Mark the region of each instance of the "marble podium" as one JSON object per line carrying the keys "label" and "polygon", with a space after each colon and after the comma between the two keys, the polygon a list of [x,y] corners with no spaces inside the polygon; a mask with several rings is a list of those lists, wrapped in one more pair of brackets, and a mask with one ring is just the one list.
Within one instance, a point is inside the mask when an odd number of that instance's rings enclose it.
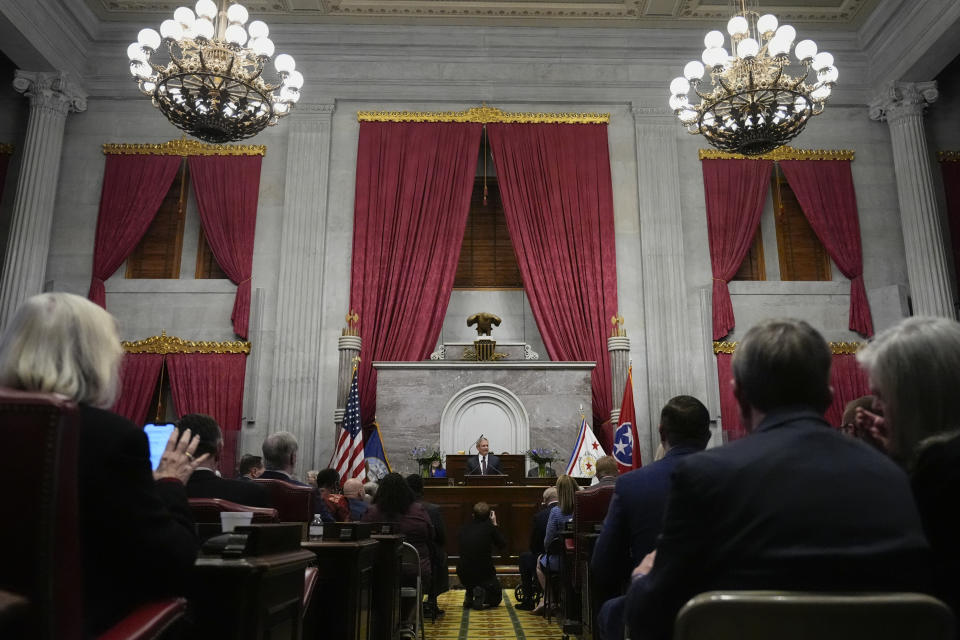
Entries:
{"label": "marble podium", "polygon": [[531,447],[557,448],[563,458],[570,454],[579,429],[581,405],[589,415],[591,404],[591,376],[595,362],[550,362],[530,360],[483,362],[456,360],[432,360],[420,362],[373,362],[377,374],[377,418],[391,466],[405,474],[419,470],[409,454],[415,446],[438,447],[444,455],[457,452],[474,453],[473,444],[482,433],[488,439],[491,453],[523,453]]}

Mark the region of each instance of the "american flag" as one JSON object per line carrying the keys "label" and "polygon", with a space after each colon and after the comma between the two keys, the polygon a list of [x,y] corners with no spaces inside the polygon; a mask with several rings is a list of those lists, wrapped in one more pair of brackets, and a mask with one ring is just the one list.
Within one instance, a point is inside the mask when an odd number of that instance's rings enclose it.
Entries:
{"label": "american flag", "polygon": [[336,450],[334,456],[334,467],[338,472],[343,480],[362,476],[364,472],[364,446],[360,413],[357,370],[354,369],[350,390],[347,401],[343,424],[339,436]]}

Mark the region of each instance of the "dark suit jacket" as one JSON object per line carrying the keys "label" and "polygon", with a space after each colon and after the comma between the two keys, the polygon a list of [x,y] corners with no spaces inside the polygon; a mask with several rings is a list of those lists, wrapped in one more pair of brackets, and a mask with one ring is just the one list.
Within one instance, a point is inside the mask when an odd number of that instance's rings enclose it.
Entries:
{"label": "dark suit jacket", "polygon": [[713,589],[857,590],[928,590],[928,549],[906,474],[888,458],[867,445],[834,431],[816,412],[802,407],[771,412],[750,436],[724,446],[682,459],[674,469],[670,494],[654,567],[648,576],[634,581],[628,592],[626,615],[633,637],[648,640],[670,637],[676,612],[694,594]]}
{"label": "dark suit jacket", "polygon": [[494,546],[500,549],[505,547],[506,543],[500,531],[490,520],[478,521],[474,519],[467,523],[460,529],[459,538],[459,546],[460,558],[457,565],[457,574],[465,588],[470,589],[487,581],[496,576],[492,555]]}
{"label": "dark suit jacket", "polygon": [[552,502],[537,512],[533,518],[533,524],[530,536],[529,549],[534,556],[545,554],[544,539],[546,535],[546,529],[551,509],[558,502]]}
{"label": "dark suit jacket", "polygon": [[447,558],[445,549],[446,539],[445,523],[438,505],[421,500],[417,500],[427,512],[434,529],[434,538],[431,550],[432,576],[432,584],[423,586],[425,592],[434,596],[449,590],[449,579],[447,569]]}
{"label": "dark suit jacket", "polygon": [[184,486],[177,480],[153,481],[147,439],[142,429],[116,414],[80,404],[81,420],[79,446],[78,494],[83,567],[85,635],[97,635],[139,604],[165,596],[185,594],[198,547]]}
{"label": "dark suit jacket", "polygon": [[[487,458],[487,475],[498,475],[502,474],[499,457],[489,452]],[[471,457],[466,459],[466,475],[480,475],[480,463],[478,454],[475,454]]]}
{"label": "dark suit jacket", "polygon": [[670,484],[670,477],[676,464],[686,456],[699,450],[693,447],[682,446],[670,448],[662,459],[618,477],[602,530],[594,548],[591,563],[592,574],[608,586],[620,588],[631,572],[654,547],[662,526]]}
{"label": "dark suit jacket", "polygon": [[272,479],[284,481],[299,486],[310,486],[315,489],[316,488],[306,483],[297,480],[281,472],[270,470],[266,470],[258,477],[261,479]]}
{"label": "dark suit jacket", "polygon": [[218,498],[253,507],[268,507],[272,506],[269,494],[266,488],[255,483],[226,479],[219,477],[212,471],[200,469],[193,472],[186,485],[186,493],[189,498]]}

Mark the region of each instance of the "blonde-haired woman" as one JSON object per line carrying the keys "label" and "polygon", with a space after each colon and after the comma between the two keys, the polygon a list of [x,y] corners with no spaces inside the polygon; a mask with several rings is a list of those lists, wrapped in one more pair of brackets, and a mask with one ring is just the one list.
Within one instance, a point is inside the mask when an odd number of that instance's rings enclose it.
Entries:
{"label": "blonde-haired woman", "polygon": [[184,594],[198,546],[183,485],[193,470],[209,456],[193,457],[199,438],[173,432],[156,472],[151,470],[147,440],[142,429],[108,410],[114,404],[119,388],[119,369],[123,353],[113,317],[99,306],[79,296],[65,293],[45,293],[30,298],[19,308],[0,338],[0,385],[21,390],[54,393],[67,397],[78,403],[80,418],[77,478],[81,544],[83,559],[84,635],[98,635],[140,603],[163,596]]}
{"label": "blonde-haired woman", "polygon": [[[579,490],[579,486],[571,475],[559,475],[556,485],[558,502],[551,510],[548,519],[544,541],[544,549],[549,549],[551,543],[563,530],[566,523],[572,521],[574,508],[574,494]],[[556,572],[560,570],[562,559],[560,555],[546,553],[539,557],[537,564],[537,575],[542,589],[546,589],[546,571]],[[545,598],[531,613],[535,615],[543,615]]]}

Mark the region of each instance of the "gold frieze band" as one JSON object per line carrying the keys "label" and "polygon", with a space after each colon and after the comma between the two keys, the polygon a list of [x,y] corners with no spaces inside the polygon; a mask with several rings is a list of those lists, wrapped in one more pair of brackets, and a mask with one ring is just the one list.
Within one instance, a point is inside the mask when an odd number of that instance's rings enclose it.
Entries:
{"label": "gold frieze band", "polygon": [[[866,345],[866,343],[854,342],[829,342],[832,355],[850,355],[855,354]],[[717,341],[713,341],[713,350],[715,354],[732,354],[736,351],[737,342]]]}
{"label": "gold frieze band", "polygon": [[380,111],[358,111],[358,122],[446,122],[463,123],[467,122],[484,124],[493,123],[567,124],[609,124],[610,113],[517,113],[507,112],[498,108],[485,106],[474,107],[464,111],[444,112]]}
{"label": "gold frieze band", "polygon": [[699,149],[699,159],[747,159],[780,161],[785,160],[846,160],[853,161],[855,157],[855,152],[851,150],[831,150],[819,149],[815,150],[797,149],[788,146],[784,146],[759,156],[745,156],[740,154],[725,152],[713,149]]}
{"label": "gold frieze band", "polygon": [[937,155],[939,162],[960,162],[960,151],[940,151]]}
{"label": "gold frieze band", "polygon": [[0,155],[12,155],[14,151],[14,145],[6,143],[0,143]]}
{"label": "gold frieze band", "polygon": [[181,156],[265,156],[266,150],[266,145],[217,145],[205,143],[190,139],[181,138],[163,143],[145,143],[141,144],[127,143],[103,143],[102,148],[105,155],[115,154],[122,155],[158,155]]}
{"label": "gold frieze band", "polygon": [[226,341],[222,342],[200,341],[187,341],[175,336],[168,336],[163,331],[160,336],[155,336],[142,340],[121,342],[126,353],[173,354],[188,354],[192,353],[211,354],[250,354],[250,343],[246,341]]}

